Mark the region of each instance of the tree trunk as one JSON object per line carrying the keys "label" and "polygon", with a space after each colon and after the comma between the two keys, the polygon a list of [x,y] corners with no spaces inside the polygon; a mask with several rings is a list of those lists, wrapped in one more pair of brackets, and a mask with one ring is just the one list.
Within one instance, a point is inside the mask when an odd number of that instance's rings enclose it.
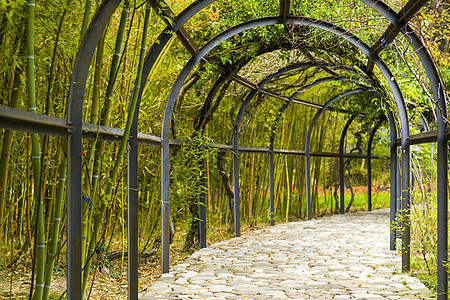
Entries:
{"label": "tree trunk", "polygon": [[226,172],[225,161],[225,154],[227,153],[219,151],[217,157],[217,164],[220,176],[221,176],[225,189],[226,194],[228,198],[228,203],[231,214],[230,222],[228,230],[228,232],[233,233],[234,233],[234,216],[233,212],[234,204],[234,193],[228,173]]}

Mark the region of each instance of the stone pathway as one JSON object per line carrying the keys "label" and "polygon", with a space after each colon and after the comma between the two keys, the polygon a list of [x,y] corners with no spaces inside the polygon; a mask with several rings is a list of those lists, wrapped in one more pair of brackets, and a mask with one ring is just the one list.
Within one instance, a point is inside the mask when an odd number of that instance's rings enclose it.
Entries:
{"label": "stone pathway", "polygon": [[389,249],[389,228],[388,209],[371,212],[361,212],[334,216],[308,221],[281,224],[256,231],[241,237],[217,243],[195,253],[181,264],[177,265],[153,284],[141,299],[239,299],[244,297],[253,299],[434,299],[432,293],[417,279],[400,273],[401,265],[401,257]]}

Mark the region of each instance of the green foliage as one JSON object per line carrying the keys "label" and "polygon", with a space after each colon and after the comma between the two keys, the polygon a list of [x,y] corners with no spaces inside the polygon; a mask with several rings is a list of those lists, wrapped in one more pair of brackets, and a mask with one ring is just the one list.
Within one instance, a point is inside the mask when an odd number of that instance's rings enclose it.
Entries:
{"label": "green foliage", "polygon": [[[186,212],[197,203],[200,158],[204,158],[207,189],[208,228],[226,228],[231,222],[230,197],[226,186],[232,182],[232,161],[230,153],[223,154],[223,169],[218,166],[219,152],[207,145],[213,142],[230,145],[237,113],[253,85],[286,66],[313,61],[347,68],[366,76],[367,57],[347,41],[323,30],[300,26],[275,25],[247,30],[223,42],[209,53],[209,61],[200,63],[188,78],[199,78],[186,92],[178,115],[178,145],[171,147],[171,210],[177,224],[192,225],[198,220]],[[27,253],[35,227],[31,214],[35,207],[31,200],[39,185],[32,176],[31,156],[43,156],[41,181],[44,200],[46,245],[51,237],[60,233],[58,241],[52,244],[60,257],[55,263],[55,269],[64,273],[66,226],[57,227],[50,217],[65,219],[65,194],[64,187],[58,189],[59,173],[67,154],[62,139],[40,137],[33,142],[44,150],[31,155],[31,144],[25,134],[14,133],[10,154],[2,224],[3,234],[0,238],[3,249],[13,249],[12,253],[20,258],[13,267],[22,266],[29,271],[32,267]],[[103,46],[103,57],[93,61],[89,73],[83,109],[85,121],[97,122],[91,115],[99,111],[105,114],[101,124],[120,129],[127,127],[129,104],[139,69],[146,3],[130,1],[129,17],[120,22],[124,6],[115,11],[99,46]],[[83,19],[86,26],[102,1],[94,1],[91,10],[85,9],[85,1],[67,1],[47,0],[36,2],[35,31],[35,72],[37,112],[63,118],[67,115],[66,102],[72,69],[82,35]],[[126,181],[126,165],[119,162],[126,156],[126,147],[99,140],[84,143],[83,168],[83,195],[91,199],[90,208],[94,216],[105,216],[104,220],[90,216],[84,219],[87,238],[98,233],[102,253],[109,253],[115,247],[125,247]],[[364,153],[370,130],[386,112],[377,92],[364,92],[338,100],[319,120],[313,133],[312,152],[337,152],[340,133],[350,114],[365,114],[354,122],[347,137],[346,151],[353,149],[358,141],[354,134],[360,134]],[[0,0],[0,105],[13,105],[12,92],[17,92],[17,107],[25,110],[28,104],[25,87],[32,81],[18,71],[26,66],[26,55],[22,54],[20,45],[25,36],[26,0]],[[413,151],[413,171],[417,184],[413,199],[412,224],[415,241],[413,253],[427,262],[418,262],[419,274],[435,273],[435,239],[426,235],[435,231],[435,158],[429,145]],[[412,133],[420,132],[419,111],[430,123],[434,122],[431,92],[425,73],[405,38],[399,36],[380,54],[399,84],[410,111]],[[175,36],[164,49],[150,73],[140,108],[139,131],[155,136],[161,136],[161,122],[166,100],[179,73],[191,56]],[[321,19],[352,32],[371,47],[387,28],[388,22],[368,6],[349,0],[328,0],[319,2],[292,0],[290,14]],[[253,0],[249,1],[219,0],[209,5],[185,24],[184,28],[199,48],[226,29],[253,19],[279,15],[279,1]],[[358,82],[334,81],[303,91],[297,99],[321,105],[339,93],[370,85],[350,71],[314,67],[289,72],[269,82],[264,88],[287,98],[307,84],[326,77],[345,76]],[[150,249],[159,234],[160,208],[160,149],[139,145],[139,190],[141,250]],[[276,221],[287,221],[305,218],[304,157],[275,155]],[[240,154],[242,222],[251,225],[268,221],[268,157],[261,154]],[[450,71],[448,58],[448,3],[435,8],[427,7],[412,21],[435,59],[447,91],[450,87]],[[285,101],[259,92],[248,107],[240,129],[239,145],[267,148],[273,123]],[[275,137],[275,149],[303,150],[306,132],[317,108],[292,103],[280,118]],[[336,169],[335,159],[314,158],[312,162],[314,212],[316,216],[331,212],[334,201],[331,191]],[[374,186],[389,185],[389,162],[385,159],[373,159]],[[381,157],[389,155],[389,132],[387,124],[376,135],[373,154]],[[151,45],[166,25],[159,17],[160,11],[149,14],[147,45]],[[206,99],[210,100],[210,120],[201,134],[192,130]],[[364,160],[353,160],[348,163],[353,171],[355,184],[364,185],[367,175]],[[375,67],[371,76],[392,105],[393,96],[380,71]],[[389,201],[388,193],[374,193],[374,207],[385,207]],[[193,1],[174,1],[166,5],[177,14]],[[366,193],[358,192],[353,208],[366,209]],[[238,75],[251,82],[246,87],[232,80],[231,75]],[[403,2],[389,1],[398,11]],[[8,265],[10,258],[2,257],[2,265]],[[99,264],[109,265],[110,261],[100,258]],[[215,229],[208,231],[208,238],[214,238]],[[16,75],[23,86],[14,85]],[[85,203],[85,216],[90,206]],[[96,220],[97,233],[92,232]],[[8,152],[4,146],[2,156]],[[98,99],[98,109],[93,99]]]}

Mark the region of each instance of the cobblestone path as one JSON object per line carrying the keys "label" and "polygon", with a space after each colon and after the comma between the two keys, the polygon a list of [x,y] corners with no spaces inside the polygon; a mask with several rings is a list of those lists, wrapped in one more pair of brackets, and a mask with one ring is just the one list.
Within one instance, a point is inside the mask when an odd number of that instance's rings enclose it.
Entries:
{"label": "cobblestone path", "polygon": [[433,296],[425,286],[415,278],[400,273],[401,265],[401,257],[389,249],[389,228],[388,209],[369,212],[361,212],[334,216],[308,221],[280,224],[253,232],[244,236],[217,243],[199,251],[164,275],[148,289],[142,299],[239,299],[243,298],[256,299],[433,299]]}

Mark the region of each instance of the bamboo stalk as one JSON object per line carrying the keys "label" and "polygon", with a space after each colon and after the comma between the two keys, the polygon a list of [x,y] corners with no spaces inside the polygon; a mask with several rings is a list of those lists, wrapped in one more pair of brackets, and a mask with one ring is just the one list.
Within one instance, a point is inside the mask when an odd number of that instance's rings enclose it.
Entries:
{"label": "bamboo stalk", "polygon": [[[82,263],[84,266],[86,260],[90,241],[90,233],[92,213],[91,205],[96,202],[98,181],[100,174],[100,167],[102,158],[103,146],[99,141],[89,142],[87,154],[89,159],[90,170],[93,172],[87,177],[85,191],[89,194],[85,197],[87,202],[83,202],[83,221],[82,236],[83,240],[82,249]],[[106,101],[105,106],[108,109],[103,109],[100,120],[100,125],[106,125],[108,124],[113,88],[115,84],[119,63],[120,54],[129,10],[129,1],[125,1],[121,16],[119,27],[115,44],[115,50],[111,64],[105,97]],[[105,30],[98,44],[96,59],[96,70],[94,76],[94,81],[93,104],[91,108],[91,123],[95,125],[98,121],[98,116],[100,104],[100,86],[101,64],[106,33]],[[93,163],[92,162],[92,157],[95,157]]]}
{"label": "bamboo stalk", "polygon": [[113,168],[111,172],[107,188],[105,194],[105,201],[102,201],[99,215],[94,225],[94,231],[91,237],[88,252],[88,259],[85,266],[83,274],[83,296],[87,286],[87,280],[92,259],[92,255],[96,245],[100,227],[108,205],[112,200],[113,184],[116,180],[118,175],[120,166],[122,165],[123,157],[126,148],[129,135],[136,107],[138,94],[140,87],[139,85],[141,80],[146,47],[146,43],[150,16],[150,4],[148,4],[146,8],[143,31],[140,54],[139,55],[139,61],[135,83],[135,86],[131,98],[128,111],[127,121],[123,136]]}
{"label": "bamboo stalk", "polygon": [[[39,138],[37,134],[31,133],[32,153],[32,159],[34,182],[34,188],[35,208],[34,213],[37,226],[35,245],[36,243],[35,261],[36,259],[36,272],[35,291],[33,299],[41,299],[44,285],[45,257],[46,248],[45,241],[43,206],[40,184],[41,178],[41,168],[40,149]],[[28,0],[27,7],[27,76],[28,98],[28,111],[36,113],[35,71],[34,58],[34,36],[35,4],[34,0]]]}
{"label": "bamboo stalk", "polygon": [[[84,264],[86,255],[86,247],[88,239],[89,223],[91,212],[91,206],[90,202],[92,201],[91,184],[91,175],[89,172],[92,168],[93,149],[95,149],[96,141],[89,141],[88,146],[87,155],[86,153],[88,167],[84,187],[85,197],[83,197],[84,201],[82,203],[82,210],[83,214],[82,221],[82,264]],[[97,124],[99,117],[100,97],[101,81],[101,77],[103,54],[106,32],[107,30],[105,29],[98,43],[97,48],[94,77],[93,92],[91,108],[90,121],[91,124]]]}
{"label": "bamboo stalk", "polygon": [[65,193],[65,187],[67,168],[67,160],[65,155],[61,150],[61,163],[59,167],[59,173],[57,192],[53,217],[53,223],[51,235],[49,242],[47,258],[47,263],[45,273],[45,282],[42,299],[47,300],[49,296],[54,264],[55,262],[57,247],[59,238],[61,219],[63,202]]}
{"label": "bamboo stalk", "polygon": [[[0,165],[0,240],[3,236],[3,228],[2,224],[4,223],[4,213],[6,201],[5,199],[6,191],[6,187],[8,175],[9,167],[9,159],[11,154],[11,150],[13,139],[13,131],[9,130],[5,130],[3,136],[1,152]],[[12,91],[10,96],[9,107],[16,107],[20,92],[20,89],[22,85],[22,82],[20,78],[23,72],[23,63],[19,62],[13,73],[14,77],[12,87]],[[25,49],[26,37],[24,36],[23,38],[17,39],[19,45],[15,45],[19,47],[19,57],[23,57],[25,54]]]}
{"label": "bamboo stalk", "polygon": [[83,38],[88,27],[90,18],[92,4],[92,0],[86,0],[84,13],[83,20],[80,33],[80,43]]}
{"label": "bamboo stalk", "polygon": [[110,111],[112,103],[112,96],[117,75],[119,67],[119,59],[121,54],[121,50],[127,21],[129,13],[129,8],[130,4],[128,0],[125,0],[123,9],[121,15],[115,46],[115,51],[113,55],[106,92],[105,93],[105,102],[101,117],[101,125],[106,126],[108,125]]}

